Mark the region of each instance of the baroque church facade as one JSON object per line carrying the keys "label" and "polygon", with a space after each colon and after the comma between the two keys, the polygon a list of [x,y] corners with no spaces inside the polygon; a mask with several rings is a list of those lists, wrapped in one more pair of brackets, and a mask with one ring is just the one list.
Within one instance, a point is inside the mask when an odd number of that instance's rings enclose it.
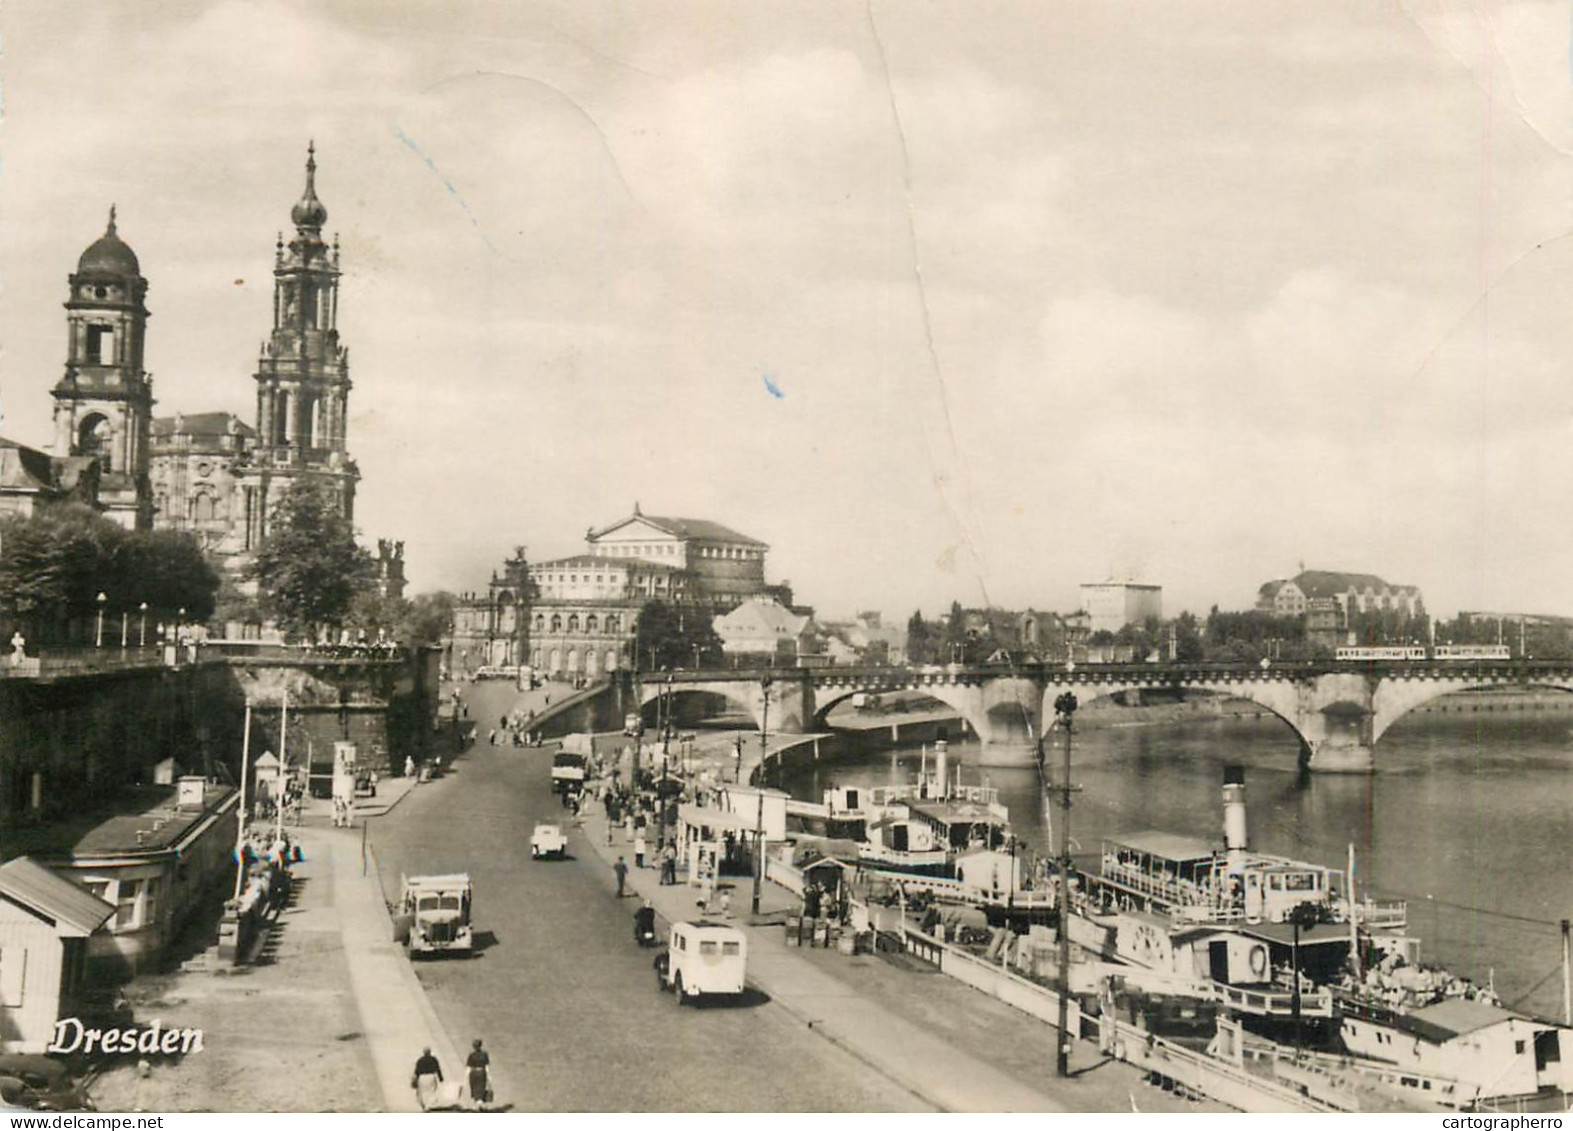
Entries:
{"label": "baroque church facade", "polygon": [[[143,366],[148,284],[136,255],[119,235],[113,207],[106,232],[84,251],[70,280],[66,374],[53,389],[56,458],[91,459],[97,464],[97,503],[107,516],[130,529],[189,530],[212,557],[234,576],[268,535],[271,516],[292,485],[305,480],[321,485],[344,517],[352,522],[359,470],[347,447],[349,362],[337,329],[340,270],[339,241],[323,239],[328,212],[316,194],[314,145],[307,152],[304,193],[291,209],[293,236],[275,241],[271,331],[262,345],[255,373],[256,416],[250,425],[227,411],[153,417],[152,379]],[[403,543],[379,541],[377,577],[383,596],[403,596]]]}

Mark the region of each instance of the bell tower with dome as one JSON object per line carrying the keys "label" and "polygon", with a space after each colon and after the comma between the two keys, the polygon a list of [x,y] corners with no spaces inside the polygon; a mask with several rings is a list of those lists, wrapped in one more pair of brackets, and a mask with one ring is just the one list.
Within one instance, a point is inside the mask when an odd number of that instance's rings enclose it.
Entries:
{"label": "bell tower with dome", "polygon": [[115,209],[111,205],[106,233],[82,252],[76,271],[69,278],[67,362],[64,375],[53,390],[56,455],[93,457],[99,464],[98,501],[109,517],[129,529],[150,529],[153,515],[149,479],[150,429],[153,401],[151,376],[143,369],[146,322],[149,316],[144,301],[148,285],[134,251],[118,236]]}
{"label": "bell tower with dome", "polygon": [[352,520],[359,471],[347,450],[347,403],[350,386],[347,349],[340,344],[337,328],[339,267],[339,242],[325,243],[322,233],[328,213],[316,194],[314,144],[307,149],[305,192],[290,212],[295,231],[287,245],[280,235],[275,251],[272,331],[262,347],[256,375],[256,436],[242,476],[244,522],[241,552],[254,550],[267,537],[270,510],[295,481],[308,478],[325,484],[344,516]]}

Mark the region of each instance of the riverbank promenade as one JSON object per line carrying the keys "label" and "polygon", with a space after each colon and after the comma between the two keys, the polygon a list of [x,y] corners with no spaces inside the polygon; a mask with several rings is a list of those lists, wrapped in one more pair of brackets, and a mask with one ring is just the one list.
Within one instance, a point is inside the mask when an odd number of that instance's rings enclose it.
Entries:
{"label": "riverbank promenade", "polygon": [[[748,978],[754,986],[807,1027],[942,1112],[1226,1111],[1220,1104],[1187,1101],[1144,1084],[1140,1071],[1102,1057],[1091,1043],[1075,1042],[1071,1078],[1062,1081],[1054,1075],[1054,1030],[904,956],[845,956],[833,950],[788,947],[781,921],[800,906],[796,897],[773,882],[762,883],[760,915],[751,915],[751,887],[745,877],[730,890],[729,920],[748,935]],[[612,863],[621,855],[629,865],[625,902],[630,917],[644,898],[656,909],[661,934],[672,922],[700,918],[699,888],[682,883],[661,886],[658,867],[634,868],[632,847],[620,825],[608,845],[604,812],[584,815],[573,850],[584,844],[605,861],[607,882],[613,883]],[[748,1110],[746,1097],[739,1097],[740,1110]]]}

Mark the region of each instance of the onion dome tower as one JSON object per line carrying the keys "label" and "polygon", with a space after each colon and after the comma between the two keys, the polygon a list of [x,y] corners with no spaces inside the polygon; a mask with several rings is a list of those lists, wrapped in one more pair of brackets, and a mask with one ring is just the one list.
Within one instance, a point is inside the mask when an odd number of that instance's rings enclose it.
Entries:
{"label": "onion dome tower", "polygon": [[149,315],[144,303],[148,285],[135,253],[118,235],[115,208],[111,205],[106,232],[82,253],[75,273],[69,276],[67,360],[64,375],[54,389],[55,452],[98,459],[98,500],[111,518],[130,529],[148,529],[153,522],[148,472],[151,416],[153,404],[151,376],[143,370],[146,323]]}
{"label": "onion dome tower", "polygon": [[268,514],[290,483],[306,477],[323,484],[344,515],[351,520],[359,472],[346,447],[347,401],[351,387],[347,351],[340,343],[336,325],[339,275],[339,243],[327,244],[321,235],[329,213],[316,194],[314,144],[308,146],[305,190],[290,212],[295,231],[287,246],[281,234],[275,248],[272,334],[263,343],[257,371],[257,439],[245,487],[246,529],[243,549],[252,550],[267,536]]}

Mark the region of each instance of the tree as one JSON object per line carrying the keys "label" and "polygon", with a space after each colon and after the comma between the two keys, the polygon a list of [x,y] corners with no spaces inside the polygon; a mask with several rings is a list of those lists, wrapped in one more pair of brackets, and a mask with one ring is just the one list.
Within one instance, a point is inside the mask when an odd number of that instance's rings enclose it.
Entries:
{"label": "tree", "polygon": [[185,608],[187,621],[204,621],[212,614],[220,581],[191,534],[172,531],[128,532],[88,506],[73,504],[47,508],[34,516],[6,518],[0,525],[0,614],[25,629],[38,644],[60,644],[71,639],[71,629],[92,622],[100,611],[97,595],[105,594],[104,610],[112,614],[139,614],[142,603],[156,619],[172,618]]}
{"label": "tree", "polygon": [[338,629],[348,620],[358,593],[373,580],[375,568],[370,555],[355,542],[352,528],[324,487],[302,479],[293,484],[278,503],[271,517],[271,532],[259,549],[246,575],[258,583],[261,608],[290,639],[313,638],[322,627]]}
{"label": "tree", "polygon": [[696,609],[672,606],[657,599],[643,605],[636,623],[636,638],[639,654],[635,660],[635,667],[644,670],[687,668],[695,665],[696,657],[699,666],[719,666],[723,658],[722,643],[714,631],[711,614]]}
{"label": "tree", "polygon": [[438,645],[451,631],[456,598],[451,592],[439,591],[419,594],[406,603],[404,614],[397,631],[398,639],[412,646]]}
{"label": "tree", "polygon": [[920,665],[932,663],[936,646],[934,628],[923,617],[920,611],[915,611],[909,619],[907,627],[906,657],[908,663]]}
{"label": "tree", "polygon": [[1202,660],[1205,654],[1201,626],[1196,616],[1188,611],[1180,614],[1172,623],[1170,630],[1173,634],[1175,642],[1175,658],[1180,662],[1197,662]]}

